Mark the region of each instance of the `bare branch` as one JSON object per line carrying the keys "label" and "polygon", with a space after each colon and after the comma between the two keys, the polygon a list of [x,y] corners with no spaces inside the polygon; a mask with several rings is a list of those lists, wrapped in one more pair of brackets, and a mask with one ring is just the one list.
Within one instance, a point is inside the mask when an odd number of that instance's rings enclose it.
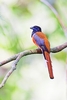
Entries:
{"label": "bare branch", "polygon": [[5,84],[8,78],[11,74],[12,72],[13,74],[13,68],[11,68],[5,76],[0,85],[0,88],[2,88]]}
{"label": "bare branch", "polygon": [[[27,50],[19,53],[4,61],[0,62],[0,67],[5,64],[14,60],[16,60],[16,59],[21,53],[22,57],[27,55],[34,54],[41,54],[42,53],[40,49],[36,49],[34,50]],[[51,48],[50,52],[52,53],[56,53],[61,51],[62,50],[67,47],[67,42],[59,46],[52,48]]]}
{"label": "bare branch", "polygon": [[16,71],[16,66],[19,61],[20,60],[22,55],[20,53],[17,58],[13,64],[11,68],[5,76],[1,84],[0,83],[0,88],[2,88],[5,84],[10,75],[12,74],[15,69]]}
{"label": "bare branch", "polygon": [[59,46],[55,47],[50,50],[52,53],[56,53],[61,51],[65,48],[67,47],[67,42]]}
{"label": "bare branch", "polygon": [[[5,84],[10,75],[11,75],[16,68],[16,66],[20,59],[25,56],[33,54],[42,54],[41,50],[40,49],[36,49],[34,50],[30,50],[24,51],[19,53],[4,61],[0,62],[0,66],[1,66],[14,60],[15,60],[13,63],[12,67],[11,68],[5,76],[3,80],[0,85],[0,88],[2,88]],[[49,2],[45,0],[40,0],[51,9],[56,16],[62,27],[65,33],[67,33],[67,29],[63,23],[60,17],[57,12],[53,7],[53,6],[49,4]],[[65,48],[67,47],[67,42],[61,45],[50,49],[50,52],[55,53],[59,52]]]}
{"label": "bare branch", "polygon": [[[5,64],[14,60],[15,60],[11,68],[5,76],[3,80],[0,85],[0,88],[2,88],[5,84],[8,78],[13,72],[16,68],[17,63],[18,63],[21,58],[27,55],[36,54],[42,54],[41,50],[40,49],[36,49],[34,50],[29,50],[21,52],[18,54],[17,54],[10,58],[2,62],[0,62],[0,66],[4,65]],[[67,47],[67,42],[61,45],[51,49],[50,52],[55,53],[60,51]]]}
{"label": "bare branch", "polygon": [[[3,80],[1,84],[0,83],[0,88],[2,88],[5,84],[8,78],[13,72],[16,68],[16,66],[20,59],[24,56],[32,54],[41,54],[42,53],[40,49],[37,49],[33,50],[28,50],[15,55],[15,56],[12,57],[7,60],[4,61],[0,63],[0,67],[1,66],[11,61],[15,60],[15,61],[12,66],[12,67],[6,75]],[[51,49],[51,51],[49,52],[55,53],[60,51],[67,47],[67,42],[65,43],[64,44]]]}

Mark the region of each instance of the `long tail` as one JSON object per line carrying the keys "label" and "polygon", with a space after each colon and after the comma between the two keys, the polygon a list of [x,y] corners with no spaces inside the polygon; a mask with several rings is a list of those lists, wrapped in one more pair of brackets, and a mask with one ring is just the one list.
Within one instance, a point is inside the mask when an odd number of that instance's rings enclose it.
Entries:
{"label": "long tail", "polygon": [[44,56],[47,61],[48,70],[50,78],[53,79],[54,78],[53,73],[51,61],[50,56],[51,55],[47,52],[45,50],[43,54]]}

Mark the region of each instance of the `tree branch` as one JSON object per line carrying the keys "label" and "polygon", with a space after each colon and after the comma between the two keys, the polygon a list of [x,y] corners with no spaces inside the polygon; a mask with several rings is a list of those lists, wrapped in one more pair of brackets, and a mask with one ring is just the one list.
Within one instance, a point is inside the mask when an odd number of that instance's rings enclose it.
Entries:
{"label": "tree branch", "polygon": [[[0,67],[5,64],[10,62],[14,60],[16,60],[16,58],[20,55],[22,55],[22,57],[25,56],[33,54],[41,54],[42,53],[40,49],[36,49],[34,50],[27,50],[19,53],[4,61],[0,62]],[[61,45],[50,49],[51,54],[52,53],[56,53],[59,52],[65,48],[67,47],[67,42]]]}
{"label": "tree branch", "polygon": [[41,2],[47,6],[49,7],[47,8],[50,8],[53,13],[54,13],[58,20],[63,29],[65,34],[67,34],[67,28],[64,24],[61,18],[55,8],[46,0],[40,0]]}
{"label": "tree branch", "polygon": [[[12,61],[15,60],[13,63],[11,68],[5,76],[3,80],[0,85],[0,88],[2,88],[5,84],[10,75],[11,75],[16,68],[16,66],[20,59],[25,56],[33,54],[42,54],[41,50],[40,49],[36,49],[34,50],[30,50],[24,51],[19,53],[4,61],[0,62],[0,67],[3,65]],[[60,18],[60,17],[57,12],[53,7],[53,6],[49,4],[49,2],[45,0],[40,0],[51,9],[56,16],[62,27],[65,33],[67,33],[67,29],[66,26],[65,26]],[[67,47],[67,42],[61,45],[50,49],[51,54],[52,53],[56,53],[59,52],[65,48]]]}
{"label": "tree branch", "polygon": [[[37,49],[33,50],[29,50],[21,52],[20,53],[15,55],[8,59],[4,61],[0,62],[0,66],[4,65],[5,64],[14,60],[15,60],[11,68],[5,76],[3,80],[0,85],[0,88],[2,88],[5,84],[10,75],[11,75],[16,68],[16,66],[20,59],[25,56],[33,54],[42,54],[41,50],[40,49]],[[67,42],[59,46],[55,47],[50,50],[50,52],[55,53],[59,52],[65,48],[67,47]]]}

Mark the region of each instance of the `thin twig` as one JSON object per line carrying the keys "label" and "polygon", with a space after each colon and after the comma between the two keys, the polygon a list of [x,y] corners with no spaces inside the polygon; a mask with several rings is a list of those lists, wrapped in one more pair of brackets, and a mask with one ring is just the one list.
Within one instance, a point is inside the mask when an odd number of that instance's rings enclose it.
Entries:
{"label": "thin twig", "polygon": [[22,55],[21,53],[20,53],[13,64],[11,68],[5,76],[1,84],[0,83],[0,88],[2,88],[5,84],[10,75],[12,74],[15,69],[16,71],[16,66],[20,59],[21,59]]}
{"label": "thin twig", "polygon": [[11,74],[12,72],[13,74],[13,68],[11,68],[5,76],[0,85],[0,88],[2,88],[5,84],[8,78]]}
{"label": "thin twig", "polygon": [[58,20],[63,29],[65,34],[67,33],[67,28],[64,24],[61,18],[55,8],[46,0],[40,0],[40,1],[50,8],[53,13],[54,13]]}

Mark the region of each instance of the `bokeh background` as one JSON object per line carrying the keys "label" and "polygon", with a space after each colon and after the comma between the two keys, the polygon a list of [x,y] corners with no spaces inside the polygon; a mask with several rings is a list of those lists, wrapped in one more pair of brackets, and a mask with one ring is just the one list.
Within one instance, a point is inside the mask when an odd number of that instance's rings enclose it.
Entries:
{"label": "bokeh background", "polygon": [[[62,44],[66,42],[67,40],[67,34],[65,34],[62,28],[62,27],[54,14],[48,7],[39,0],[0,0],[0,61],[1,61],[5,60],[18,53],[22,51],[33,49],[37,48],[33,43],[31,39],[31,33],[30,26],[37,25],[39,25],[42,29],[42,30],[47,36],[50,42],[51,46],[51,48]],[[56,53],[51,53],[51,58],[53,67],[54,75],[55,78],[52,81],[49,77],[47,67],[43,57],[40,53],[40,55],[30,55],[22,58],[19,62],[17,66],[17,68],[9,78],[6,83],[4,87],[1,89],[0,90],[0,100],[66,100],[66,65],[67,53],[67,49],[64,49],[63,51]],[[67,26],[67,0],[47,0],[57,11],[65,26]],[[0,67],[0,83],[9,69],[10,69],[13,62],[10,62],[10,63],[3,65],[5,66]]]}

